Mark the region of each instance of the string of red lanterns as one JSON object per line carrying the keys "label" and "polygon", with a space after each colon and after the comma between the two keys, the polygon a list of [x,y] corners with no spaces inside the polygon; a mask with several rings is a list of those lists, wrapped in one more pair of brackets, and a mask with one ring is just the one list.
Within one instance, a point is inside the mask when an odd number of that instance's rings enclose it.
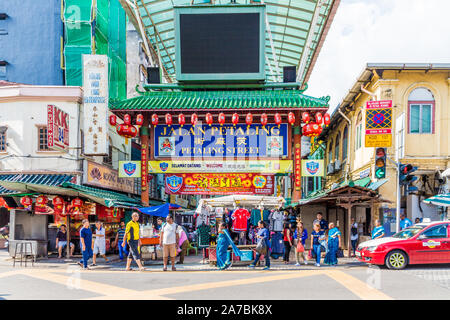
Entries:
{"label": "string of red lanterns", "polygon": [[[320,135],[323,129],[329,125],[331,120],[330,115],[327,113],[323,114],[317,111],[313,118],[308,111],[301,114],[301,121],[305,124],[302,129],[302,133],[303,135],[312,137]],[[128,114],[124,114],[124,124],[117,124],[117,119],[116,115],[109,115],[109,123],[113,126],[115,126],[118,134],[127,138],[132,138],[136,136],[138,132],[137,128],[131,124],[131,116]],[[295,123],[296,119],[294,112],[289,112],[287,116],[287,121],[292,127]],[[173,119],[171,113],[165,113],[165,124],[170,127],[173,123]],[[245,118],[245,123],[249,128],[253,123],[253,114],[249,112]],[[178,123],[182,128],[186,123],[186,116],[181,112],[178,116]],[[218,122],[222,127],[226,121],[226,116],[222,111],[218,116]],[[268,121],[268,117],[266,113],[262,113],[260,118],[261,124],[263,127],[267,125]],[[212,113],[207,113],[205,117],[206,122],[210,127],[214,122]],[[277,112],[274,116],[274,121],[277,126],[280,126],[282,122],[282,116]],[[239,123],[239,113],[233,113],[231,120],[234,127]],[[136,116],[136,125],[142,126],[144,122],[144,117],[141,113]],[[159,116],[155,113],[151,117],[151,122],[153,126],[159,125]],[[194,112],[191,116],[191,123],[193,127],[198,124],[198,115]]]}

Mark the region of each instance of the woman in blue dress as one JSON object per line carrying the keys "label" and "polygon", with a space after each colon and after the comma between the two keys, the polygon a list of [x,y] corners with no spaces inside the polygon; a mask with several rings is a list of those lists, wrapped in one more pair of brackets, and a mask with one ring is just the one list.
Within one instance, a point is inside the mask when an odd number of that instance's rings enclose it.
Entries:
{"label": "woman in blue dress", "polygon": [[325,257],[324,262],[325,264],[332,265],[337,265],[338,263],[337,256],[338,250],[341,245],[341,233],[337,227],[335,227],[334,223],[330,223],[329,225],[328,238],[328,251]]}
{"label": "woman in blue dress", "polygon": [[228,268],[231,264],[231,262],[227,261],[227,255],[228,247],[231,245],[234,254],[238,256],[242,256],[241,252],[233,242],[229,233],[228,232],[226,223],[220,223],[218,231],[218,239],[216,249],[217,262],[217,266],[220,270],[224,270]]}

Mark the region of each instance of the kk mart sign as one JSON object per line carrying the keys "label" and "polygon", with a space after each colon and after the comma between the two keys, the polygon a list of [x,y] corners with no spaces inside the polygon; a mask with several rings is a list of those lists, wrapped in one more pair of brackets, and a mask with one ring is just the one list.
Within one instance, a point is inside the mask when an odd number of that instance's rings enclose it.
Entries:
{"label": "kk mart sign", "polygon": [[365,132],[365,147],[392,147],[392,100],[385,100],[383,101],[368,101],[366,105]]}

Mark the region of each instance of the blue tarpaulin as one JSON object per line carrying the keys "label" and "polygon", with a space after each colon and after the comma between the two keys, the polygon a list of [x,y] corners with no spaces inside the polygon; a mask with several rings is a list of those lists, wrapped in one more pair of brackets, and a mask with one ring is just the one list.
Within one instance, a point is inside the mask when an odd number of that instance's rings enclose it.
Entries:
{"label": "blue tarpaulin", "polygon": [[162,205],[158,206],[147,207],[139,208],[138,209],[141,213],[153,216],[163,217],[164,218],[168,216],[169,210],[176,209],[180,208],[180,205],[167,203]]}

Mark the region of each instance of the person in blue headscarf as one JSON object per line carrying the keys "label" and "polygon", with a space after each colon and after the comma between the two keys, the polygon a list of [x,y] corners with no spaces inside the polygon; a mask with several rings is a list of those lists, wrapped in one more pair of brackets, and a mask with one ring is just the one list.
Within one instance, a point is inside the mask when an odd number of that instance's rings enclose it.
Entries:
{"label": "person in blue headscarf", "polygon": [[324,263],[330,265],[337,265],[338,262],[337,257],[338,250],[341,245],[341,233],[337,227],[336,228],[334,224],[332,221],[329,225],[328,238],[328,251],[324,259]]}
{"label": "person in blue headscarf", "polygon": [[384,237],[385,233],[384,227],[381,224],[380,220],[376,220],[375,223],[375,227],[372,232],[372,239],[376,239]]}
{"label": "person in blue headscarf", "polygon": [[242,257],[242,253],[233,242],[229,233],[227,229],[227,223],[220,223],[218,231],[218,237],[216,249],[217,262],[217,266],[220,270],[224,270],[231,266],[231,262],[227,261],[227,254],[228,248],[230,244],[235,255]]}

